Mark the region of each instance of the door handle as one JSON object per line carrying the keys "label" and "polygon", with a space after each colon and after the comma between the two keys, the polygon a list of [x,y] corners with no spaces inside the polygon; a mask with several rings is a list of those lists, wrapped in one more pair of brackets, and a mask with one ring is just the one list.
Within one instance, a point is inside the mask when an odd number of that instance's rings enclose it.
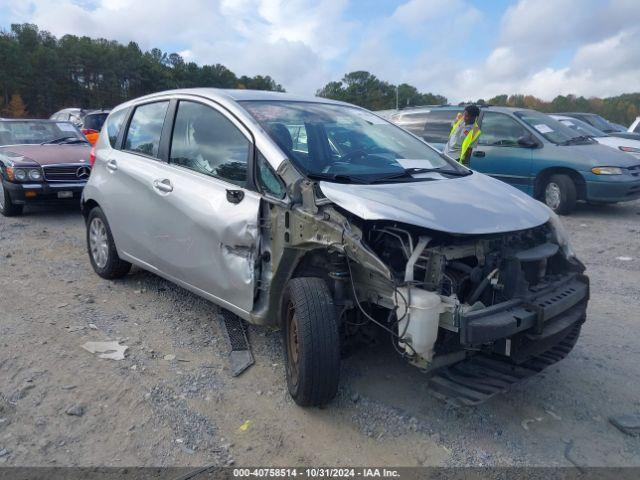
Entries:
{"label": "door handle", "polygon": [[169,179],[157,179],[153,181],[153,187],[157,190],[164,193],[168,193],[173,191],[173,187]]}
{"label": "door handle", "polygon": [[237,204],[239,203],[243,200],[244,196],[244,191],[240,190],[231,190],[227,189],[226,192],[226,197],[229,203]]}
{"label": "door handle", "polygon": [[486,155],[484,151],[476,151],[471,154],[475,157],[485,157],[485,155]]}
{"label": "door handle", "polygon": [[116,171],[118,168],[117,163],[114,159],[110,159],[112,160],[107,161],[106,166],[107,169],[111,171]]}

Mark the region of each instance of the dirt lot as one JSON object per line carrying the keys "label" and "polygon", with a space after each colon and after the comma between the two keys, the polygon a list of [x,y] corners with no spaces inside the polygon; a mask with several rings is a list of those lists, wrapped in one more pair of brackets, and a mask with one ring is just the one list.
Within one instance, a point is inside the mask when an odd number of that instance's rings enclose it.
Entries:
{"label": "dirt lot", "polygon": [[[298,408],[286,393],[279,331],[251,327],[249,333],[257,363],[239,378],[232,378],[227,361],[228,347],[214,306],[155,276],[136,270],[122,281],[107,282],[92,272],[85,250],[84,225],[78,210],[31,209],[15,220],[0,217],[0,458],[3,465],[114,466],[155,465],[499,465],[640,465],[640,438],[625,435],[609,423],[609,415],[640,412],[640,201],[619,206],[583,207],[564,221],[592,280],[592,301],[580,341],[568,358],[510,392],[475,408],[451,408],[429,396],[422,374],[400,361],[387,345],[362,351],[344,362],[339,397],[323,410]],[[85,341],[120,340],[130,348],[122,361],[100,359],[81,348]]]}

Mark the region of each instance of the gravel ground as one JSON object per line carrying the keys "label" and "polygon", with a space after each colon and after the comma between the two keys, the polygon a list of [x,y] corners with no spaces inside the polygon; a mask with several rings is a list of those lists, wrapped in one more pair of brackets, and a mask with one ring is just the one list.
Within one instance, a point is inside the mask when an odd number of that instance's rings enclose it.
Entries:
{"label": "gravel ground", "polygon": [[[564,220],[580,258],[586,263],[593,287],[588,319],[576,348],[566,359],[509,392],[475,408],[452,408],[429,396],[422,374],[399,360],[388,345],[362,350],[344,361],[339,396],[324,409],[302,409],[293,404],[286,391],[279,331],[251,326],[249,332],[256,364],[239,378],[232,378],[227,361],[228,347],[215,306],[153,275],[136,269],[122,281],[108,282],[95,276],[86,257],[83,222],[77,209],[29,209],[24,216],[0,221],[0,464],[27,466],[323,465],[413,465],[640,466],[640,438],[626,435],[609,423],[610,415],[640,413],[639,344],[640,270],[640,202],[611,206],[583,206]],[[129,348],[123,361],[102,359],[80,348],[86,341],[118,340]]]}

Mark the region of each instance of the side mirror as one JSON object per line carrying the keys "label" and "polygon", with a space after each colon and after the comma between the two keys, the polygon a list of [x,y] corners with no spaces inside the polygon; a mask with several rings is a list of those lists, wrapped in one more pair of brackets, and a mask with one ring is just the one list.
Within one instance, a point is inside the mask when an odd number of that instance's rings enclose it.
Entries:
{"label": "side mirror", "polygon": [[536,148],[538,147],[538,143],[533,136],[529,135],[520,136],[517,140],[518,145],[525,148]]}

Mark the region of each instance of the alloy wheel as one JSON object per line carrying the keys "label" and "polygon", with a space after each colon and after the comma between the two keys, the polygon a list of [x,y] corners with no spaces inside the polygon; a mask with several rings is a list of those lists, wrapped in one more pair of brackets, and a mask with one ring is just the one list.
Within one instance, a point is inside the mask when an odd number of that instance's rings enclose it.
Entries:
{"label": "alloy wheel", "polygon": [[5,205],[4,204],[4,187],[2,182],[2,178],[0,178],[0,210],[4,210]]}
{"label": "alloy wheel", "polygon": [[89,244],[91,255],[95,263],[98,268],[104,268],[108,262],[109,250],[107,233],[105,223],[99,218],[97,217],[92,219],[89,228]]}

